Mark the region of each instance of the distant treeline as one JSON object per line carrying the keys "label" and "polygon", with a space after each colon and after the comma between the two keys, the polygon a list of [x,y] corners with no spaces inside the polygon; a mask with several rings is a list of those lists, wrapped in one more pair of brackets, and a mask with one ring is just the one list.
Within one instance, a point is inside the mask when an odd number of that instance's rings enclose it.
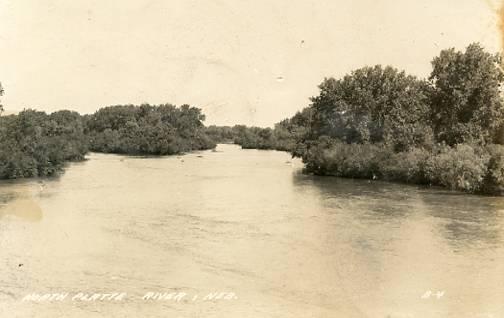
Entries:
{"label": "distant treeline", "polygon": [[340,79],[327,78],[319,85],[320,95],[311,98],[311,104],[293,117],[276,124],[274,129],[236,126],[231,129],[231,135],[228,127],[208,127],[212,136],[224,136],[247,148],[287,150],[294,156],[302,158],[308,172],[320,175],[390,180],[422,184],[439,185],[454,189],[478,193],[502,193],[504,189],[504,107],[502,95],[504,77],[500,55],[487,53],[477,44],[470,44],[463,53],[454,49],[443,50],[432,62],[432,71],[428,79],[419,79],[389,66],[365,67],[354,71]]}
{"label": "distant treeline", "polygon": [[309,108],[305,108],[304,110],[295,114],[292,118],[286,119],[278,123],[273,128],[248,127],[244,125],[236,125],[231,127],[227,126],[211,126],[207,127],[207,134],[215,143],[232,143],[240,145],[245,149],[261,149],[268,150],[293,151],[297,145],[304,137],[308,132],[310,115],[307,113],[311,111]]}

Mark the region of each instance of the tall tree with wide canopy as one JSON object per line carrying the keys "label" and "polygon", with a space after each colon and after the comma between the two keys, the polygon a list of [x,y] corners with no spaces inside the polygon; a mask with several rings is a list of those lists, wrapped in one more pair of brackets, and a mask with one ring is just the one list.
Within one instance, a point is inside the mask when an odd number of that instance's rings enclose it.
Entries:
{"label": "tall tree with wide canopy", "polygon": [[377,65],[373,67],[365,67],[357,70],[339,80],[333,78],[325,79],[320,86],[320,94],[312,99],[313,115],[312,130],[314,137],[327,136],[340,139],[349,143],[386,142],[400,148],[406,148],[422,141],[426,134],[429,115],[427,83],[390,66],[384,67]]}
{"label": "tall tree with wide canopy", "polygon": [[440,55],[434,58],[432,62],[433,69],[430,78],[434,89],[431,102],[432,112],[432,119],[437,141],[444,141],[450,145],[466,142],[479,142],[488,143],[493,141],[499,128],[504,124],[504,109],[501,94],[501,90],[504,79],[500,55],[487,53],[479,44],[475,43],[468,46],[464,52],[457,51],[453,48],[441,51]]}

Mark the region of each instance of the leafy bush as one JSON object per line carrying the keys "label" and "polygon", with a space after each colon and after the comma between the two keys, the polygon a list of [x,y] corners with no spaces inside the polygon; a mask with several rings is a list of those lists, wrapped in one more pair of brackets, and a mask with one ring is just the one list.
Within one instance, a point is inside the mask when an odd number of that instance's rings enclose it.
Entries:
{"label": "leafy bush", "polygon": [[178,107],[169,104],[154,106],[145,104],[140,106],[127,105],[106,107],[101,109],[87,119],[87,130],[90,140],[90,148],[94,151],[108,153],[137,154],[170,155],[195,150],[201,150],[215,148],[215,143],[207,134],[202,122],[205,118],[200,109],[186,105]]}
{"label": "leafy bush", "polygon": [[305,162],[307,171],[318,175],[329,175],[342,177],[379,179],[411,183],[437,185],[452,189],[475,193],[493,193],[504,191],[504,146],[493,145],[488,147],[484,147],[475,145],[461,144],[452,147],[445,145],[439,145],[430,150],[426,148],[415,148],[402,152],[394,152],[392,147],[381,144],[349,144],[327,137],[321,137],[315,142],[311,142],[303,154],[303,161]]}
{"label": "leafy bush", "polygon": [[500,194],[504,192],[504,146],[500,145],[496,145],[492,144],[492,145],[487,146],[486,150],[488,151],[490,157],[488,163],[487,173],[485,177],[482,189],[483,193],[496,194]]}
{"label": "leafy bush", "polygon": [[387,180],[399,181],[411,183],[428,183],[429,181],[425,174],[425,165],[431,155],[431,154],[426,148],[414,148],[407,151],[392,154],[389,158],[385,159],[380,165],[381,176]]}
{"label": "leafy bush", "polygon": [[427,160],[425,170],[426,175],[431,183],[443,186],[456,190],[462,190],[470,192],[477,192],[481,190],[483,185],[483,181],[487,173],[487,167],[490,157],[481,147],[476,147],[466,144],[459,144],[454,147],[443,146],[436,150],[436,153]]}
{"label": "leafy bush", "polygon": [[87,138],[84,133],[84,127],[82,117],[77,113],[69,111],[59,111],[49,115],[45,113],[32,110],[24,110],[17,115],[13,115],[0,117],[0,179],[9,178],[21,178],[53,175],[60,170],[66,161],[82,160],[88,149]]}
{"label": "leafy bush", "polygon": [[338,176],[360,178],[375,178],[379,173],[379,163],[385,155],[385,150],[380,145],[370,144],[355,144],[337,143],[333,148],[329,149],[324,152],[326,159],[330,164],[328,168],[329,174],[333,174]]}
{"label": "leafy bush", "polygon": [[329,175],[345,177],[362,178],[375,178],[380,174],[379,165],[386,157],[392,154],[392,150],[383,145],[373,144],[349,144],[327,137],[321,137],[317,142],[313,142],[303,156],[303,160],[306,164],[307,171],[322,175]]}

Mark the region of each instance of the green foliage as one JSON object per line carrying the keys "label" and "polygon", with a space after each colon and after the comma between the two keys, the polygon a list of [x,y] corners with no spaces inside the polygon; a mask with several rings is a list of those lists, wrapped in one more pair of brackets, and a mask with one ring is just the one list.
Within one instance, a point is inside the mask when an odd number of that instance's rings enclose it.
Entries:
{"label": "green foliage", "polygon": [[4,116],[0,117],[0,179],[45,176],[52,175],[60,171],[66,161],[83,160],[89,148],[95,151],[134,154],[154,154],[158,155],[173,154],[194,150],[214,148],[214,144],[205,133],[203,124],[204,116],[199,109],[185,105],[178,107],[167,105],[152,106],[143,105],[139,107],[133,106],[117,106],[104,108],[91,115],[81,116],[75,112],[64,110],[49,114],[33,110],[25,110],[16,115]]}
{"label": "green foliage", "polygon": [[249,149],[253,148],[258,149],[275,149],[275,137],[271,128],[250,127],[244,130],[240,130],[240,132],[235,139],[235,143],[240,144],[242,148]]}
{"label": "green foliage", "polygon": [[487,171],[482,188],[482,192],[487,193],[496,194],[500,194],[504,193],[504,146],[498,145],[492,144],[494,145],[489,145],[485,148],[488,152],[489,158]]}
{"label": "green foliage", "polygon": [[214,148],[215,144],[206,133],[202,122],[205,118],[200,109],[186,105],[179,107],[168,104],[153,106],[146,104],[140,106],[128,105],[110,106],[99,110],[87,119],[87,131],[90,137],[90,146],[92,151],[110,153],[166,155],[177,154],[194,150],[200,150]]}
{"label": "green foliage", "polygon": [[235,133],[232,127],[226,126],[218,126],[212,125],[207,127],[206,128],[206,133],[209,138],[215,143],[234,143]]}
{"label": "green foliage", "polygon": [[[496,144],[504,144],[504,107],[501,91],[504,80],[500,56],[487,53],[477,44],[470,44],[463,53],[452,49],[444,50],[432,62],[433,69],[428,81],[419,79],[389,66],[362,67],[339,79],[327,78],[319,85],[320,95],[311,98],[311,104],[290,118],[282,120],[272,128],[247,127],[243,125],[205,128],[202,123],[205,118],[200,109],[186,105],[179,107],[168,104],[153,106],[147,104],[139,106],[125,105],[106,107],[91,115],[81,116],[68,110],[49,114],[29,110],[22,112],[17,116],[0,116],[0,179],[54,174],[65,161],[82,159],[87,150],[88,140],[91,150],[102,152],[164,155],[213,148],[217,142],[236,143],[244,148],[273,149],[291,152],[293,156],[302,158],[309,172],[322,175],[390,180],[437,185],[470,192],[499,193],[504,192],[504,146]],[[4,92],[0,84],[0,96]]]}
{"label": "green foliage", "polygon": [[311,108],[306,108],[295,114],[292,118],[283,120],[275,125],[273,129],[269,128],[249,127],[242,125],[236,125],[232,127],[226,126],[210,126],[205,130],[208,137],[216,143],[228,143],[232,142],[241,146],[246,149],[270,149],[293,152],[295,149],[305,137],[309,130],[309,125],[311,113]]}
{"label": "green foliage", "polygon": [[302,159],[306,164],[306,169],[311,172],[322,175],[330,175],[343,177],[362,178],[374,178],[379,171],[378,166],[379,162],[391,152],[388,148],[372,144],[348,144],[325,136],[316,141]]}
{"label": "green foliage", "polygon": [[463,52],[455,51],[454,49],[444,50],[432,61],[433,69],[430,78],[434,87],[431,100],[433,127],[438,141],[444,141],[450,145],[466,142],[479,141],[487,143],[492,142],[495,137],[496,132],[504,123],[504,110],[500,91],[504,78],[504,74],[501,68],[501,57],[497,54],[493,55],[485,52],[478,44],[472,44]]}
{"label": "green foliage", "polygon": [[365,67],[357,70],[339,80],[333,78],[325,79],[320,86],[320,95],[312,99],[313,116],[312,131],[315,136],[327,136],[339,139],[349,143],[384,142],[402,150],[410,146],[424,143],[424,137],[428,135],[429,115],[427,83],[389,66],[384,68],[378,65],[373,67]]}
{"label": "green foliage", "polygon": [[[497,191],[496,185],[503,185],[504,173],[504,149],[493,150],[493,155],[486,149],[480,146],[460,145],[453,147],[444,145],[438,146],[433,150],[428,150],[424,148],[416,148],[401,152],[397,152],[383,144],[349,144],[326,137],[322,137],[309,147],[303,158],[308,172],[320,175],[329,175],[341,177],[376,179],[443,186],[455,190],[460,190],[475,193],[493,193]],[[495,158],[493,162],[490,158]]]}
{"label": "green foliage", "polygon": [[501,60],[499,56],[486,53],[478,44],[472,44],[463,52],[457,52],[453,49],[443,51],[432,61],[433,69],[428,83],[390,67],[364,67],[338,80],[333,78],[325,79],[320,86],[320,94],[312,99],[312,103],[308,108],[306,119],[300,126],[304,128],[303,132],[294,138],[296,144],[290,147],[293,156],[301,157],[305,163],[307,171],[317,174],[361,178],[368,178],[437,185],[463,191],[483,193],[501,193],[504,189],[504,148],[492,142],[504,143],[504,107],[500,91],[504,76],[500,66]]}
{"label": "green foliage", "polygon": [[247,127],[243,125],[236,125],[233,127],[222,126],[224,127],[211,126],[206,129],[207,136],[216,143],[233,143],[241,145],[245,149],[273,149],[286,151],[290,151],[291,147],[295,144],[290,133],[281,128],[276,129],[255,127]]}
{"label": "green foliage", "polygon": [[46,176],[52,175],[59,171],[66,161],[82,160],[87,150],[87,139],[84,133],[84,127],[82,118],[78,113],[67,111],[56,112],[49,115],[45,113],[32,110],[24,110],[17,115],[13,115],[0,117],[0,178],[16,178]]}
{"label": "green foliage", "polygon": [[469,192],[479,192],[483,187],[483,182],[487,172],[489,160],[489,156],[483,148],[466,144],[460,144],[453,147],[443,146],[436,150],[433,155],[427,160],[425,168],[425,174],[430,183],[443,186],[455,190],[461,190]]}
{"label": "green foliage", "polygon": [[432,156],[431,152],[424,148],[412,148],[407,151],[395,153],[392,153],[378,164],[380,172],[380,178],[393,181],[400,181],[408,183],[427,184],[431,183],[425,173],[426,163]]}

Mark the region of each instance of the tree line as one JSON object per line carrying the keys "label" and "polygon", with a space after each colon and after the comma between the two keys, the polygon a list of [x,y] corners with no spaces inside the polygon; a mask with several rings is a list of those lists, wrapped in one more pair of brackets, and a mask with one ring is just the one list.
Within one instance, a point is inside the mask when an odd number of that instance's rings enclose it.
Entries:
{"label": "tree line", "polygon": [[146,104],[140,106],[128,105],[121,105],[102,108],[93,114],[82,116],[76,112],[66,110],[54,112],[50,114],[30,109],[26,109],[15,115],[0,116],[0,179],[8,179],[49,176],[59,173],[66,162],[83,160],[88,151],[137,155],[169,155],[198,150],[215,148],[215,144],[207,135],[203,124],[204,116],[199,108],[183,105],[179,107],[169,104],[154,106]]}
{"label": "tree line", "polygon": [[0,116],[0,179],[6,179],[55,175],[67,161],[83,160],[88,148],[88,142],[84,133],[85,127],[83,119],[78,113],[66,110],[55,112],[49,115],[44,112],[32,110],[25,110],[16,115]]}
{"label": "tree line", "polygon": [[[319,86],[319,94],[311,98],[311,103],[293,116],[278,123],[272,128],[248,127],[243,125],[204,127],[203,122],[205,117],[199,108],[183,105],[179,107],[170,104],[156,105],[119,105],[102,108],[93,114],[82,116],[75,112],[61,111],[50,114],[27,109],[16,115],[0,116],[0,179],[51,175],[59,171],[65,162],[83,159],[88,150],[106,153],[168,155],[197,150],[210,149],[220,142],[236,143],[245,148],[282,150],[302,159],[307,172],[319,175],[389,180],[443,186],[454,189],[478,193],[500,193],[504,191],[504,109],[502,94],[503,75],[501,55],[488,53],[478,44],[471,44],[463,52],[452,49],[444,50],[432,60],[432,70],[429,78],[421,79],[390,66],[368,66],[355,70],[339,79],[325,78]],[[0,96],[4,92],[0,85]],[[0,104],[0,115],[4,110]]]}
{"label": "tree line", "polygon": [[432,71],[428,79],[420,79],[390,66],[362,67],[339,79],[327,78],[319,85],[320,95],[312,97],[310,105],[290,118],[277,123],[274,128],[250,128],[236,129],[233,140],[245,148],[273,149],[290,151],[294,157],[302,158],[307,171],[319,175],[330,175],[343,177],[377,179],[443,186],[454,189],[478,193],[502,193],[504,189],[504,110],[502,95],[503,74],[501,55],[488,53],[477,43],[469,45],[463,52],[452,49],[444,50],[432,60]]}

